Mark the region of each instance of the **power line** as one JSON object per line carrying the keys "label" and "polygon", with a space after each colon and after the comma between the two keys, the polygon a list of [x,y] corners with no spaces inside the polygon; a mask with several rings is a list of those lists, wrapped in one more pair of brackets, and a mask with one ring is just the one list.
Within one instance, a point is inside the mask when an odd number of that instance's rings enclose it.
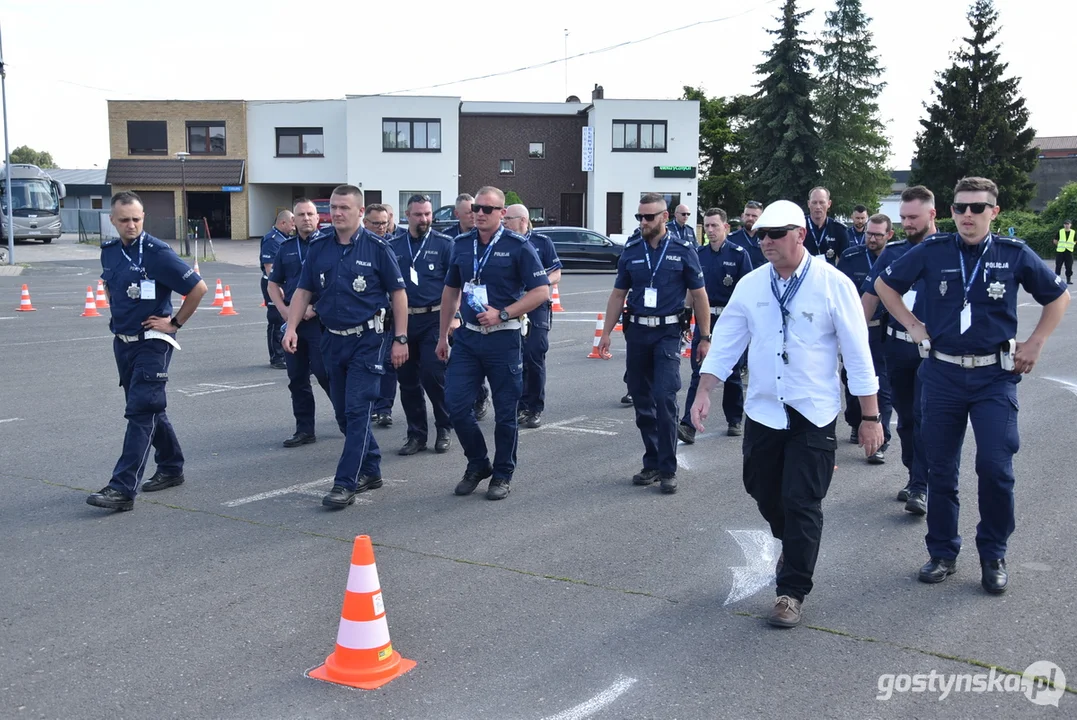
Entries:
{"label": "power line", "polygon": [[767,0],[760,4],[738,13],[723,17],[695,22],[680,27],[664,30],[642,38],[620,42],[606,47],[588,51],[523,67],[476,76],[453,81],[424,86],[378,93],[373,94],[381,96],[435,89],[459,84],[509,75],[553,65],[575,59],[604,53],[617,49],[649,41],[662,36],[693,28],[727,21],[738,18],[780,1],[781,0]]}

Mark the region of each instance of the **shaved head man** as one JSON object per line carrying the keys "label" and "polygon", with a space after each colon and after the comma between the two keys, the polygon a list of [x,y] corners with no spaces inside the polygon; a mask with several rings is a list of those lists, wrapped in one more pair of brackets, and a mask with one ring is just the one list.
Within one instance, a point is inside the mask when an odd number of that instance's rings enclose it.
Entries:
{"label": "shaved head man", "polygon": [[268,291],[268,282],[275,258],[281,245],[296,229],[292,210],[284,209],[278,212],[274,226],[262,239],[260,246],[260,264],[263,271],[260,283],[262,293],[266,308],[267,324],[267,343],[270,366],[276,369],[286,369],[285,354],[282,345],[284,320]]}
{"label": "shaved head man", "polygon": [[695,245],[699,245],[694,228],[694,223],[690,222],[692,212],[685,204],[680,204],[675,209],[673,213],[673,217],[667,224],[667,229],[677,238],[690,241]]}
{"label": "shaved head man", "polygon": [[836,265],[843,252],[851,245],[855,244],[847,227],[827,215],[832,203],[829,190],[824,187],[815,187],[810,191],[808,201],[809,213],[806,219],[807,231],[804,243],[805,249],[813,255],[822,256],[829,264]]}

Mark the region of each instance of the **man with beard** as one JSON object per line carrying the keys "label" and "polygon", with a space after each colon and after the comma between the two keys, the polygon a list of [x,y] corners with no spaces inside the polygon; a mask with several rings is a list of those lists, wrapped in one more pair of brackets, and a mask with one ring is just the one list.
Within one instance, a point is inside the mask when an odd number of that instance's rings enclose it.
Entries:
{"label": "man with beard", "polygon": [[869,220],[867,208],[863,205],[857,205],[854,208],[850,218],[853,225],[849,228],[849,235],[851,244],[862,245],[865,243],[866,226]]}
{"label": "man with beard", "polygon": [[754,200],[746,202],[741,218],[742,227],[729,235],[728,240],[744,249],[748,254],[753,268],[760,267],[768,263],[762,252],[759,239],[755,230],[754,226],[762,211],[762,204]]}

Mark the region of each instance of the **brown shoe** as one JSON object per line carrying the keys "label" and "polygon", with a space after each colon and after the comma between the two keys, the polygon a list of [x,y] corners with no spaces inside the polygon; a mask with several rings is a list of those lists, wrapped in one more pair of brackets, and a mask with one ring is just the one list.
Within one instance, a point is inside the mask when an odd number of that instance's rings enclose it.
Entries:
{"label": "brown shoe", "polygon": [[776,598],[775,604],[770,613],[768,619],[769,624],[776,627],[787,628],[797,627],[801,619],[801,603],[792,597],[785,595],[781,595]]}

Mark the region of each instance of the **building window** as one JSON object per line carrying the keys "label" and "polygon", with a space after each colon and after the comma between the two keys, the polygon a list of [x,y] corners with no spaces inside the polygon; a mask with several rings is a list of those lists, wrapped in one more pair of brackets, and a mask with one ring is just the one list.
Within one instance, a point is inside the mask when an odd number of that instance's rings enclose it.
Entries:
{"label": "building window", "polygon": [[323,128],[311,128],[276,128],[276,157],[324,157],[324,152]]}
{"label": "building window", "polygon": [[499,163],[499,175],[514,175],[514,168],[515,164],[513,159],[501,159]]}
{"label": "building window", "polygon": [[533,225],[539,226],[545,222],[545,215],[544,208],[540,207],[529,208],[529,216]]}
{"label": "building window", "polygon": [[168,155],[167,134],[167,121],[127,121],[127,127],[129,154],[134,155]]}
{"label": "building window", "polygon": [[187,121],[187,151],[193,155],[202,155],[206,154],[221,155],[226,153],[225,136],[225,126],[223,121],[214,122],[196,121]]}
{"label": "building window", "polygon": [[544,142],[529,142],[528,157],[532,159],[545,159],[545,146]]}
{"label": "building window", "polygon": [[383,118],[383,151],[426,152],[441,152],[441,132],[440,119],[411,119]]}
{"label": "building window", "polygon": [[631,152],[666,152],[666,139],[667,121],[613,120],[612,151]]}
{"label": "building window", "polygon": [[99,196],[91,196],[91,209],[103,209],[103,197]]}

